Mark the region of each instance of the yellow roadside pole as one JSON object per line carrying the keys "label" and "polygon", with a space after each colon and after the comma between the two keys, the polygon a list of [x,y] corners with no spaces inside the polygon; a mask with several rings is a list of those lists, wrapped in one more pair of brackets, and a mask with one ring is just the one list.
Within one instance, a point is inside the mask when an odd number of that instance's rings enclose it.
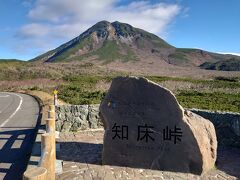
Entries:
{"label": "yellow roadside pole", "polygon": [[57,97],[58,91],[56,89],[53,91],[54,97],[54,105],[57,106],[58,105],[58,101]]}

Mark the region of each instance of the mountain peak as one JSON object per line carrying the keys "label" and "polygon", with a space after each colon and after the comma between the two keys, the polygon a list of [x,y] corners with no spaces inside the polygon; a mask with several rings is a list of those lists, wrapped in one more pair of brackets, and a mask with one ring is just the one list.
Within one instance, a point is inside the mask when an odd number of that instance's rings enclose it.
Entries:
{"label": "mountain peak", "polygon": [[101,28],[111,25],[111,23],[107,21],[103,20],[103,21],[98,22],[89,29],[94,28]]}
{"label": "mountain peak", "polygon": [[98,22],[94,25],[99,24],[111,24],[109,21],[103,20]]}
{"label": "mountain peak", "polygon": [[160,52],[160,48],[174,48],[163,40],[157,36],[148,32],[134,27],[128,24],[116,21],[111,23],[105,20],[104,20],[97,23],[88,29],[77,37],[53,50],[38,57],[35,59],[41,59],[45,62],[50,62],[64,60],[75,60],[80,59],[91,56],[96,56],[100,59],[109,61],[113,61],[119,59],[136,59],[138,53],[137,50],[146,51],[150,53],[155,52]]}
{"label": "mountain peak", "polygon": [[111,23],[107,21],[104,20],[97,23],[87,30],[87,34],[92,34],[93,32],[97,32],[96,33],[99,38],[108,38],[109,35],[113,38],[114,35],[118,37],[122,36],[123,37],[133,36],[136,31],[131,25],[124,23],[123,23],[116,21]]}

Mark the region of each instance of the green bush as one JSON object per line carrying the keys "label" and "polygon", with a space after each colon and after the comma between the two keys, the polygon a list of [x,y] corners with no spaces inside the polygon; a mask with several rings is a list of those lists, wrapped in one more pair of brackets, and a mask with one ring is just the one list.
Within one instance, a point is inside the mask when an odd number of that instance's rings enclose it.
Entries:
{"label": "green bush", "polygon": [[59,98],[71,104],[95,104],[100,103],[104,96],[105,96],[105,92],[97,90],[95,88],[96,83],[100,81],[101,80],[109,82],[111,79],[110,77],[98,76],[93,76],[89,75],[89,76],[82,75],[80,76],[67,76],[63,79],[69,83],[59,87]]}
{"label": "green bush", "polygon": [[240,80],[240,78],[238,77],[228,77],[218,76],[213,79],[223,81],[234,82],[239,82]]}
{"label": "green bush", "polygon": [[35,91],[34,90],[40,91],[42,89],[37,86],[32,86],[34,87],[30,87],[29,90]]}
{"label": "green bush", "polygon": [[78,87],[77,87],[68,86],[61,89],[60,88],[59,98],[71,104],[97,104],[101,102],[101,101],[104,97],[106,93],[101,91],[95,91],[89,92],[91,91],[85,91]]}
{"label": "green bush", "polygon": [[181,92],[177,94],[177,98],[181,105],[186,108],[196,108],[212,110],[227,111],[240,112],[240,93],[236,94],[230,94],[221,92],[207,93],[203,93],[195,91],[181,91]]}

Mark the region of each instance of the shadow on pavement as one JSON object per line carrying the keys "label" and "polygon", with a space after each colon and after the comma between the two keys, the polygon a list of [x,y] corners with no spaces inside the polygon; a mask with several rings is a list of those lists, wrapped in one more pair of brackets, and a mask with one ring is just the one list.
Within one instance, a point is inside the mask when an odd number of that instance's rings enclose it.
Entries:
{"label": "shadow on pavement", "polygon": [[4,132],[0,132],[0,163],[0,173],[5,174],[6,174],[4,178],[5,179],[12,179],[10,180],[18,179],[22,179],[22,175],[26,168],[27,164],[32,148],[33,140],[34,142],[35,129],[12,130],[6,130],[6,128],[4,128]]}

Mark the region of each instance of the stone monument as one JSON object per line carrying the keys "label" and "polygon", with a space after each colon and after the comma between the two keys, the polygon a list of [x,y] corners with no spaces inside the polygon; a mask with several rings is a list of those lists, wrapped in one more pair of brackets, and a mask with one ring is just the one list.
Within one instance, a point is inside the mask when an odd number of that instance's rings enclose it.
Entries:
{"label": "stone monument", "polygon": [[113,80],[110,88],[105,98],[101,103],[100,108],[100,113],[105,129],[103,153],[103,164],[141,168],[201,174],[213,168],[216,160],[217,146],[216,134],[213,124],[209,121],[189,111],[185,111],[179,104],[174,95],[167,89],[159,85],[144,78],[130,77],[118,77]]}

